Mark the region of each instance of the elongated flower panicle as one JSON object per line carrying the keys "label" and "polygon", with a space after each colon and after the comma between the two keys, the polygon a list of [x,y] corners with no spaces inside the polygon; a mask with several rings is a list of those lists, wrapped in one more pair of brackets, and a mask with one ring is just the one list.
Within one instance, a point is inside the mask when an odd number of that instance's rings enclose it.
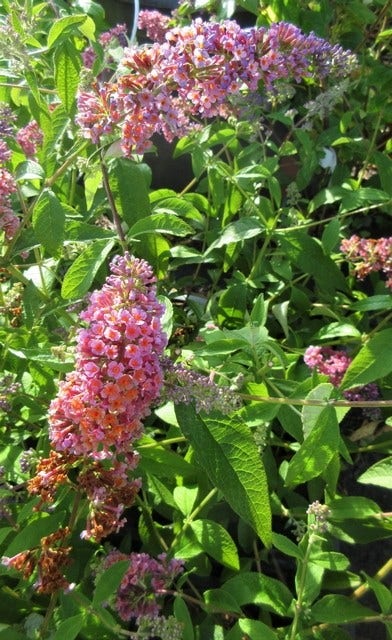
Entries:
{"label": "elongated flower panicle", "polygon": [[66,451],[75,455],[87,455],[96,459],[111,458],[114,453],[128,452],[133,441],[141,436],[142,421],[150,412],[150,408],[159,395],[163,380],[160,358],[166,345],[166,336],[161,329],[160,320],[164,309],[156,297],[151,267],[144,261],[126,255],[113,260],[111,264],[112,274],[101,289],[91,295],[87,309],[81,313],[81,319],[87,323],[87,328],[80,329],[77,336],[76,367],[60,385],[58,395],[52,402],[49,413],[49,433],[52,446],[57,451]]}
{"label": "elongated flower panicle", "polygon": [[[78,330],[75,369],[59,384],[59,391],[49,408],[49,436],[52,449],[48,458],[39,461],[36,474],[28,483],[29,492],[42,498],[39,506],[44,502],[53,502],[59,485],[76,483],[80,492],[86,496],[89,506],[86,527],[81,537],[98,541],[119,530],[125,522],[123,515],[124,510],[132,505],[141,483],[133,474],[139,459],[132,443],[142,434],[142,421],[150,412],[151,405],[158,399],[163,382],[163,373],[160,360],[167,340],[159,322],[165,308],[157,300],[152,269],[147,262],[134,258],[127,254],[113,258],[110,267],[111,273],[102,288],[91,294],[87,307],[79,316],[86,326]],[[68,474],[71,470],[75,480],[71,481]]]}
{"label": "elongated flower panicle", "polygon": [[127,156],[146,151],[151,145],[151,136],[159,132],[169,141],[184,135],[197,126],[200,118],[226,117],[236,112],[245,92],[255,92],[262,82],[266,91],[278,93],[281,83],[296,82],[308,77],[323,79],[327,76],[344,77],[354,68],[355,58],[351,53],[329,43],[313,34],[305,35],[295,26],[284,23],[273,24],[269,29],[262,28],[244,29],[231,20],[220,23],[204,22],[198,18],[188,26],[172,28],[167,31],[163,41],[140,47],[129,47],[125,51],[116,82],[96,83],[88,90],[80,91],[78,99],[78,122],[84,135],[96,143],[107,134],[120,135],[123,152]]}

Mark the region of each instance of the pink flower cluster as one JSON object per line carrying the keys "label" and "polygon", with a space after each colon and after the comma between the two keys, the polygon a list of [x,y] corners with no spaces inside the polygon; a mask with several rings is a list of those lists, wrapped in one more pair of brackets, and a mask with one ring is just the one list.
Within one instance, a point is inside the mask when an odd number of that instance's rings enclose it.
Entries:
{"label": "pink flower cluster", "polygon": [[24,127],[19,130],[16,136],[17,141],[21,147],[23,151],[27,157],[32,157],[36,155],[38,148],[42,145],[43,141],[43,133],[39,126],[37,122],[33,120]]}
{"label": "pink flower cluster", "polygon": [[278,91],[281,82],[299,81],[304,77],[324,78],[331,75],[337,77],[347,75],[353,67],[354,61],[352,54],[313,35],[305,35],[295,26],[284,23],[275,24],[268,28],[243,29],[234,21],[215,23],[197,19],[188,26],[172,28],[166,32],[164,41],[145,46],[125,49],[117,82],[95,83],[91,90],[80,91],[78,98],[78,122],[85,136],[96,143],[106,134],[119,134],[124,154],[142,153],[150,147],[152,134],[161,133],[169,141],[184,135],[196,126],[200,118],[226,117],[237,110],[245,92],[256,92],[261,81],[267,91]]}
{"label": "pink flower cluster", "polygon": [[145,31],[148,38],[154,42],[163,43],[165,39],[165,35],[169,28],[169,25],[171,18],[156,10],[140,10],[138,17],[138,28]]}
{"label": "pink flower cluster", "polygon": [[[321,374],[326,375],[331,383],[336,387],[340,385],[343,379],[344,375],[352,360],[345,351],[339,350],[335,350],[330,347],[314,346],[309,346],[306,350],[304,356],[304,361],[307,366]],[[377,400],[379,397],[379,391],[376,384],[371,383],[350,390],[344,391],[344,396],[348,401],[371,400]]]}
{"label": "pink flower cluster", "polygon": [[[17,189],[15,180],[6,168],[0,166],[0,230],[4,231],[5,238],[8,242],[13,239],[20,225],[20,221],[18,217],[14,212],[11,205],[11,195],[16,192]],[[2,159],[8,159],[7,149],[5,147],[3,142],[2,151]],[[0,160],[0,165],[1,165],[3,160]]]}
{"label": "pink flower cluster", "polygon": [[329,347],[313,346],[309,346],[306,350],[304,356],[304,363],[310,368],[315,370],[319,373],[327,376],[330,382],[335,386],[339,386],[350,363],[351,359],[345,351],[337,351]]}
{"label": "pink flower cluster", "polygon": [[353,234],[349,239],[343,240],[341,244],[341,250],[345,255],[347,260],[353,264],[355,275],[361,280],[371,273],[379,271],[383,273],[386,277],[386,286],[392,289],[392,237],[384,237],[377,239],[365,239]]}
{"label": "pink flower cluster", "polygon": [[114,453],[127,452],[132,442],[140,436],[142,429],[142,420],[149,414],[152,403],[158,398],[163,380],[160,358],[166,345],[166,335],[161,331],[160,318],[163,313],[163,306],[157,301],[151,268],[146,262],[127,255],[114,258],[111,264],[112,275],[108,277],[102,289],[92,293],[87,309],[80,314],[88,326],[77,331],[76,367],[60,384],[58,395],[52,402],[49,412],[49,433],[52,446],[56,451],[66,451],[75,455],[87,455],[98,459],[111,458]]}
{"label": "pink flower cluster", "polygon": [[[0,104],[0,228],[4,233],[6,241],[11,241],[15,236],[20,226],[20,219],[15,213],[12,208],[11,199],[12,194],[16,193],[17,187],[15,179],[5,166],[8,161],[11,157],[11,151],[5,139],[12,136],[14,132],[14,125],[15,117],[7,106]],[[16,139],[26,156],[31,156],[35,154],[38,145],[42,143],[43,135],[36,122],[32,121],[27,125],[19,130],[16,135]]]}
{"label": "pink flower cluster", "polygon": [[84,537],[100,540],[123,525],[122,513],[126,507],[131,505],[141,483],[128,476],[138,464],[138,456],[133,447],[133,442],[141,436],[143,419],[150,413],[150,408],[159,396],[163,380],[160,358],[166,345],[166,337],[161,328],[160,320],[164,307],[157,301],[152,270],[146,262],[126,254],[113,259],[110,266],[111,274],[101,289],[92,293],[87,308],[79,315],[87,326],[78,330],[75,369],[60,383],[59,390],[49,409],[49,434],[52,450],[49,458],[39,462],[36,477],[29,482],[29,492],[41,496],[42,501],[53,500],[57,485],[68,482],[67,472],[72,468],[78,468],[77,484],[87,497],[90,507]]}
{"label": "pink flower cluster", "polygon": [[171,583],[183,571],[183,562],[176,559],[168,559],[165,554],[160,554],[156,560],[145,553],[132,553],[128,555],[115,550],[110,552],[103,562],[101,569],[105,569],[122,560],[129,560],[129,565],[118,589],[114,605],[121,619],[125,621],[146,617],[153,618],[159,615],[161,608],[159,600]]}

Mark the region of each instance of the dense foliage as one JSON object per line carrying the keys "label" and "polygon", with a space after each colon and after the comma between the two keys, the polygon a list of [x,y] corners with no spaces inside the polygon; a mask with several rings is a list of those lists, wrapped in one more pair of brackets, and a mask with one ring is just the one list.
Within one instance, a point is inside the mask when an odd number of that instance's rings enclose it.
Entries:
{"label": "dense foliage", "polygon": [[1,325],[2,369],[0,381],[1,485],[0,639],[109,640],[114,638],[192,640],[276,640],[392,638],[391,551],[392,517],[388,503],[392,486],[392,238],[390,231],[392,188],[390,1],[254,2],[184,2],[169,16],[143,10],[138,17],[138,45],[125,24],[109,28],[101,5],[91,0],[56,1],[4,0],[0,7],[0,141]]}

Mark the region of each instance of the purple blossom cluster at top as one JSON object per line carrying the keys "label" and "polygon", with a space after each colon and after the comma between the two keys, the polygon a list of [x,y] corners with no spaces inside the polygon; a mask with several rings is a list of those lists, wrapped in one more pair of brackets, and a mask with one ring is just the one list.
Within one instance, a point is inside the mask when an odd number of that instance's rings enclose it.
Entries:
{"label": "purple blossom cluster at top", "polygon": [[357,235],[353,235],[348,239],[343,240],[341,246],[341,251],[346,255],[346,259],[353,264],[355,275],[361,280],[373,272],[381,272],[387,277],[386,286],[392,289],[392,237],[384,237],[377,239],[370,238],[370,239],[361,238]]}
{"label": "purple blossom cluster at top", "polygon": [[242,29],[234,20],[217,23],[197,19],[188,26],[173,28],[167,31],[163,42],[125,49],[116,82],[96,83],[88,90],[79,92],[77,120],[85,136],[97,143],[107,134],[120,135],[122,148],[125,155],[144,152],[150,147],[152,134],[161,133],[169,141],[184,135],[197,126],[199,118],[225,117],[235,112],[244,92],[255,92],[262,82],[267,92],[277,92],[281,82],[299,81],[307,77],[322,79],[328,76],[341,77],[347,75],[355,64],[354,55],[338,46],[334,46],[313,34],[305,35],[295,26],[285,23],[274,24],[269,29],[263,28]]}
{"label": "purple blossom cluster at top", "polygon": [[[304,362],[309,368],[327,376],[330,382],[336,387],[340,386],[343,379],[344,375],[352,360],[344,350],[335,350],[330,347],[314,346],[309,346],[306,350],[304,356]],[[343,392],[344,397],[349,401],[370,400],[377,400],[379,397],[379,390],[376,384],[371,383],[355,388]]]}
{"label": "purple blossom cluster at top", "polygon": [[159,615],[161,608],[159,598],[173,581],[183,570],[183,562],[176,559],[168,559],[165,554],[160,554],[156,560],[145,553],[132,553],[128,555],[113,549],[101,564],[103,570],[122,560],[129,560],[129,566],[119,586],[115,600],[115,607],[122,620],[127,621],[146,617],[154,618]]}

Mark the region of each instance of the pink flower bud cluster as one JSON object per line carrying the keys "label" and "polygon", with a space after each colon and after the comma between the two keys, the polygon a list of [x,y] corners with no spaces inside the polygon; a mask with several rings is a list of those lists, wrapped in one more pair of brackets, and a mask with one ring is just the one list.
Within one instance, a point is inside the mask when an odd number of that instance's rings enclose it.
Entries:
{"label": "pink flower bud cluster", "polygon": [[169,141],[184,135],[196,126],[199,118],[225,117],[236,112],[245,92],[256,92],[261,82],[267,91],[279,91],[279,85],[283,82],[299,81],[307,76],[321,79],[329,76],[340,77],[348,74],[355,63],[351,53],[329,43],[313,34],[305,35],[295,26],[284,23],[272,25],[268,30],[264,28],[243,29],[233,21],[217,23],[197,19],[188,26],[174,28],[167,31],[163,42],[125,49],[117,81],[108,83],[97,83],[89,90],[80,92],[78,98],[78,122],[84,135],[96,143],[106,134],[120,135],[122,148],[125,155],[144,152],[150,147],[152,134],[160,133]]}
{"label": "pink flower bud cluster", "polygon": [[140,10],[138,17],[138,28],[145,31],[148,38],[154,42],[163,43],[165,39],[165,35],[169,28],[169,25],[171,18],[156,10]]}
{"label": "pink flower bud cluster", "polygon": [[21,147],[24,153],[28,157],[32,157],[36,155],[38,148],[42,145],[43,141],[43,133],[39,126],[37,122],[33,120],[24,127],[20,129],[17,133],[16,138],[18,143]]}
{"label": "pink flower bud cluster", "polygon": [[111,458],[114,453],[127,452],[134,440],[140,437],[143,419],[149,414],[151,405],[159,396],[163,380],[160,358],[166,345],[166,335],[161,331],[160,320],[164,307],[157,301],[151,268],[146,262],[126,255],[122,257],[115,257],[111,264],[112,275],[108,277],[103,287],[91,295],[87,309],[81,313],[81,317],[88,325],[77,332],[76,367],[61,383],[57,397],[52,401],[49,412],[49,433],[52,446],[57,451],[66,451],[75,455],[87,455],[96,459]]}
{"label": "pink flower bud cluster", "polygon": [[[315,346],[309,346],[306,350],[304,356],[304,361],[307,366],[321,374],[326,375],[331,383],[336,387],[340,386],[343,379],[344,375],[352,360],[345,351],[339,350],[335,350],[329,347]],[[379,397],[379,390],[376,384],[371,383],[345,391],[343,394],[346,399],[350,401],[369,400],[377,400]]]}
{"label": "pink flower bud cluster", "polygon": [[384,237],[377,239],[365,239],[353,234],[349,239],[343,240],[341,244],[341,250],[345,255],[347,260],[353,264],[355,275],[361,280],[373,272],[381,272],[387,277],[386,286],[392,289],[392,237]]}
{"label": "pink flower bud cluster", "polygon": [[116,594],[114,606],[122,620],[127,621],[134,619],[138,620],[145,617],[154,618],[158,616],[161,610],[161,604],[159,600],[172,582],[183,570],[183,562],[176,559],[168,559],[166,554],[160,554],[156,560],[145,553],[132,553],[128,555],[113,549],[102,563],[101,571],[124,559],[129,561],[129,567],[126,571]]}

